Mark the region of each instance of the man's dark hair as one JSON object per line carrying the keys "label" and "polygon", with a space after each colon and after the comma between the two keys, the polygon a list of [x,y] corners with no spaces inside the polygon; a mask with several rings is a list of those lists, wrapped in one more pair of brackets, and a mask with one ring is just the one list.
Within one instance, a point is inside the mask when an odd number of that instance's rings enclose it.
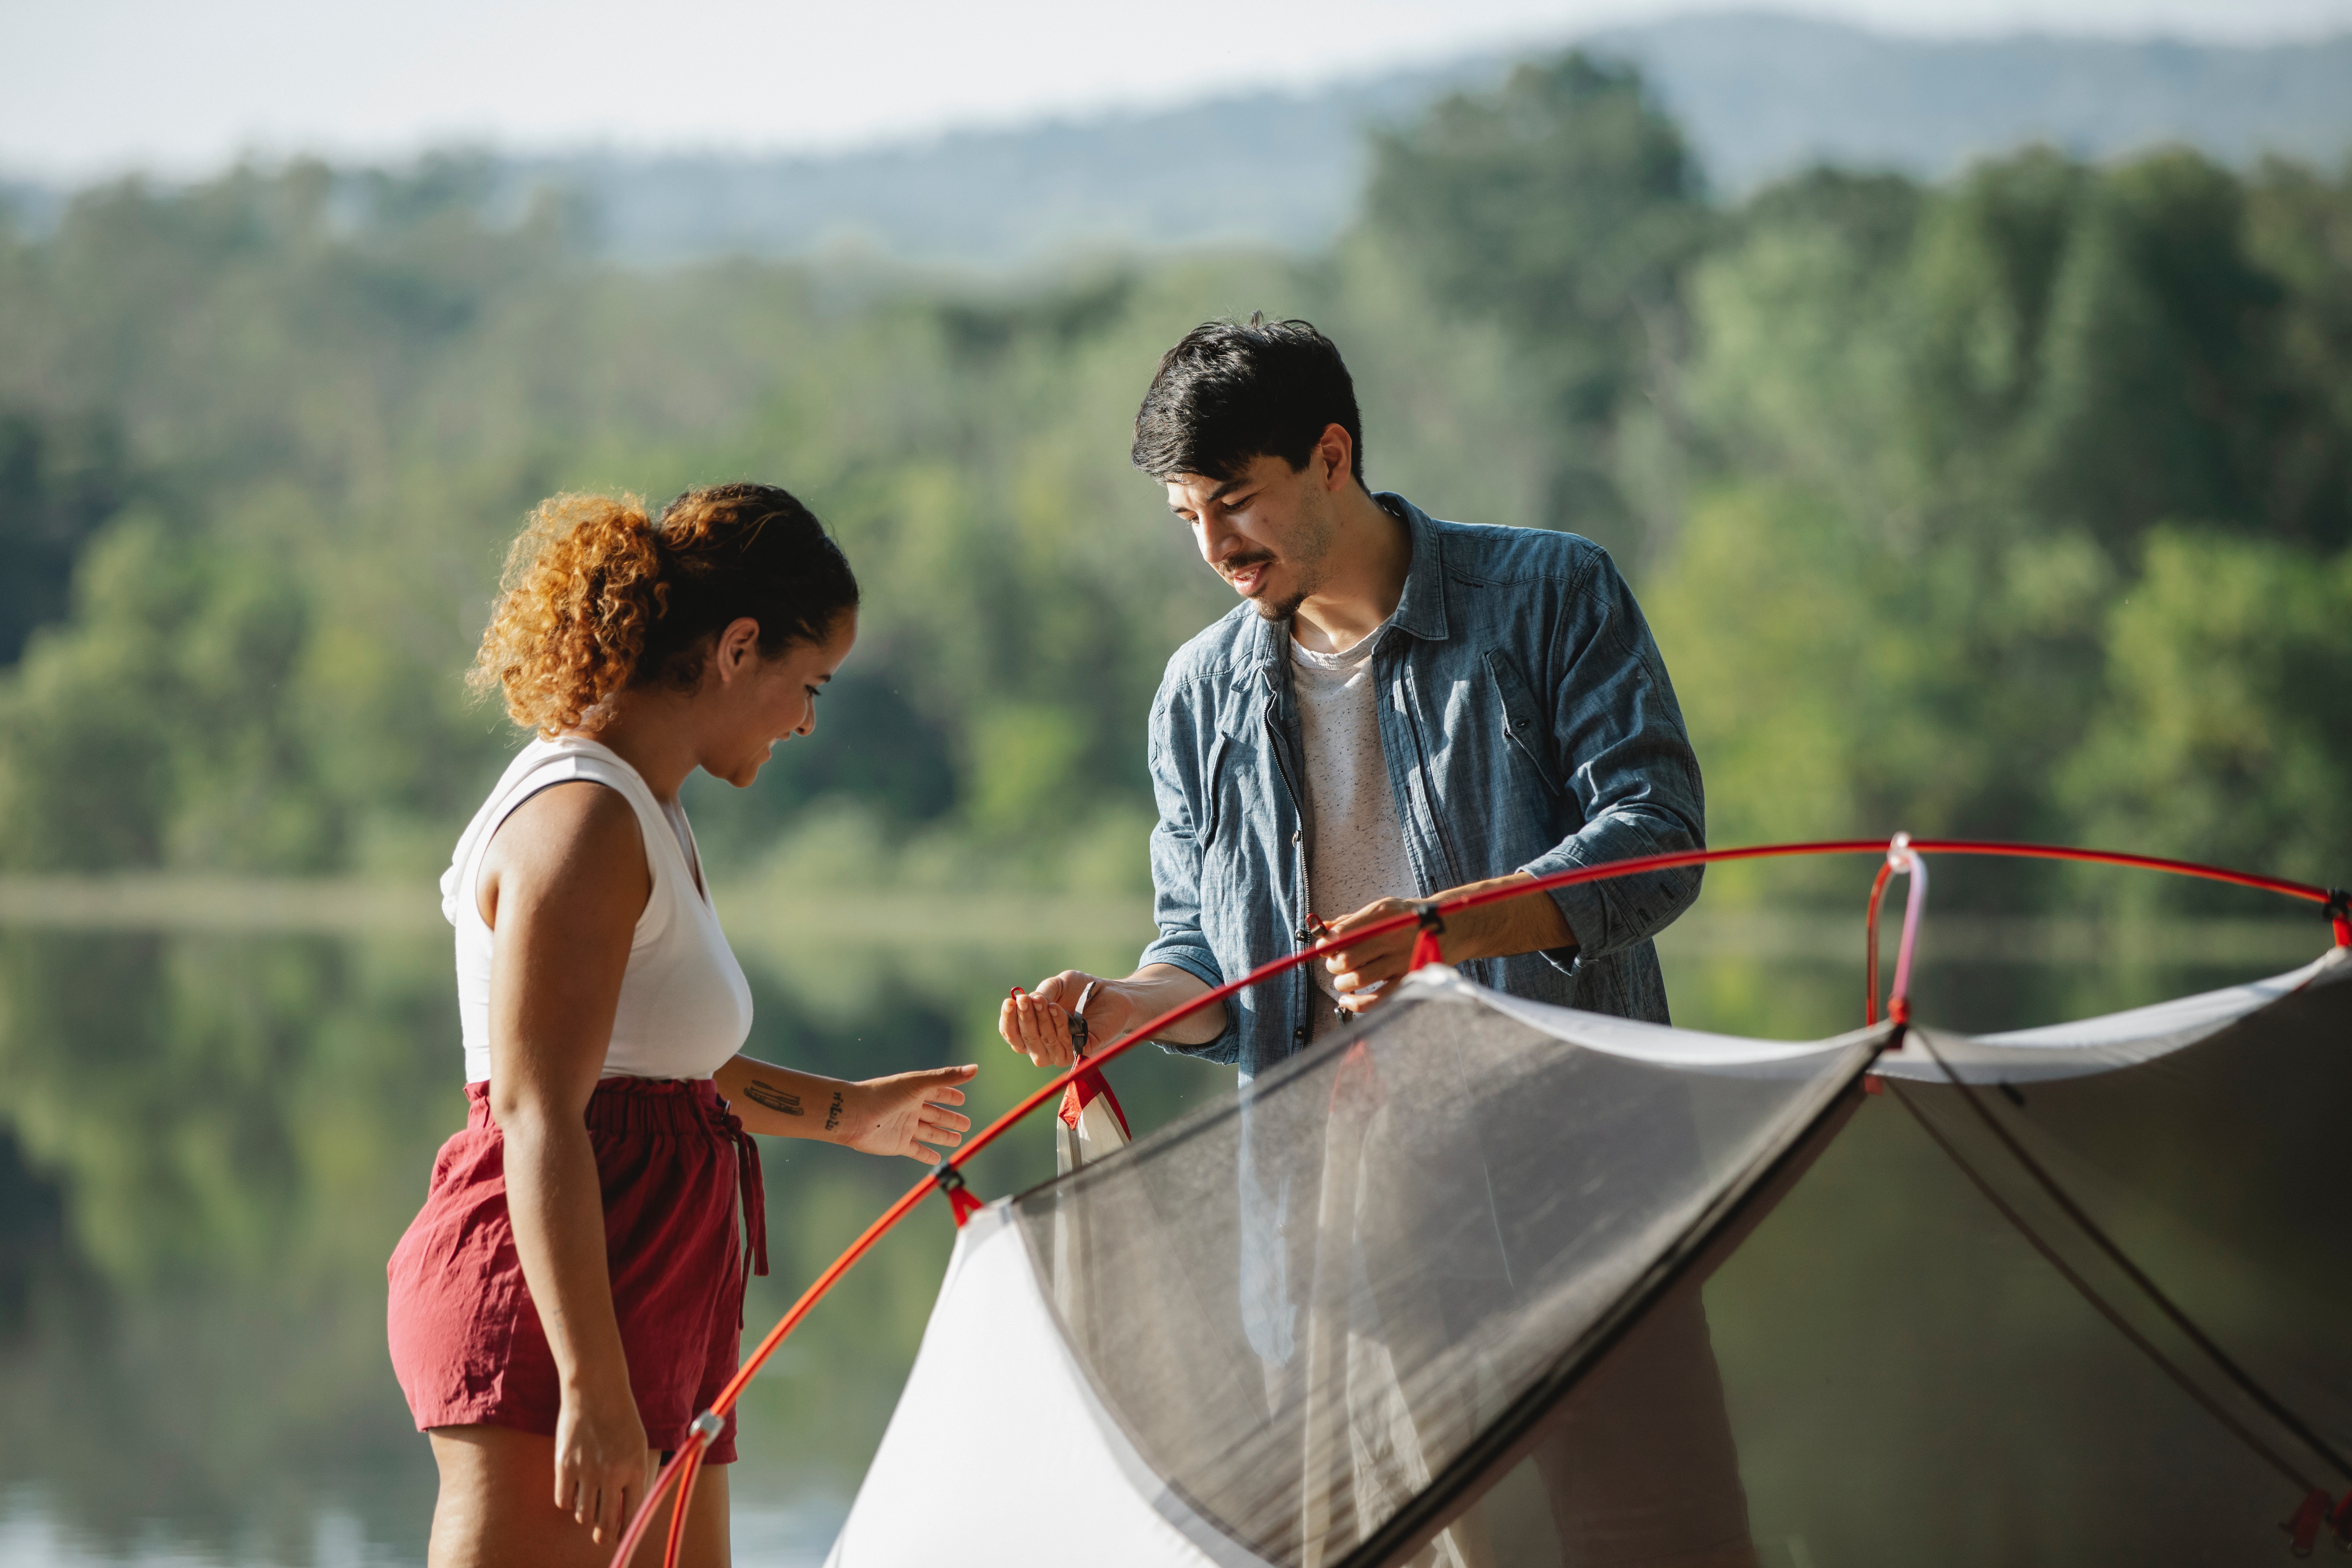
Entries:
{"label": "man's dark hair", "polygon": [[1213,320],[1194,328],[1163,355],[1137,416],[1131,461],[1156,479],[1184,472],[1229,480],[1260,455],[1276,456],[1295,471],[1303,468],[1328,426],[1339,424],[1351,438],[1351,471],[1360,484],[1364,474],[1360,420],[1350,376],[1336,346],[1305,320],[1265,321],[1261,312],[1244,322]]}

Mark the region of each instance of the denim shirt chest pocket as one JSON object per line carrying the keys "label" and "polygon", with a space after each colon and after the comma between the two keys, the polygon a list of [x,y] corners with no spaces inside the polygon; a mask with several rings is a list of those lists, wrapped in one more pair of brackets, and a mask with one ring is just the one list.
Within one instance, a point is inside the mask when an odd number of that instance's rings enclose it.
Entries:
{"label": "denim shirt chest pocket", "polygon": [[1266,893],[1278,897],[1291,880],[1292,867],[1282,851],[1285,826],[1297,816],[1271,721],[1277,700],[1262,679],[1243,684],[1220,709],[1202,777],[1206,802],[1201,842],[1204,882],[1248,889],[1254,896],[1242,906],[1251,912],[1242,922],[1258,941],[1275,929],[1278,912],[1266,907]]}
{"label": "denim shirt chest pocket", "polygon": [[1491,679],[1504,742],[1551,796],[1558,797],[1565,793],[1549,725],[1543,721],[1547,710],[1537,703],[1531,690],[1506,650],[1496,648],[1486,651],[1482,658]]}

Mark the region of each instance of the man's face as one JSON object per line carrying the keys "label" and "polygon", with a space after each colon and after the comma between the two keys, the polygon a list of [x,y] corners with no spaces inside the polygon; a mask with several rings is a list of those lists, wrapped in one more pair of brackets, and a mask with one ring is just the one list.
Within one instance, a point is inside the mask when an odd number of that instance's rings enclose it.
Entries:
{"label": "man's face", "polygon": [[1191,528],[1202,558],[1267,620],[1285,620],[1321,587],[1334,529],[1334,509],[1324,453],[1319,449],[1297,471],[1279,457],[1259,456],[1232,479],[1179,473],[1165,479],[1170,509]]}

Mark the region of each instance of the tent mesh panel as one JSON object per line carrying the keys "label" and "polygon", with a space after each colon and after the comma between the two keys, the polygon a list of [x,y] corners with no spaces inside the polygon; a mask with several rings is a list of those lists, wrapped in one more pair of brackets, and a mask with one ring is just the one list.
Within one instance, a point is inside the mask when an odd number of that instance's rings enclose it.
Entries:
{"label": "tent mesh panel", "polygon": [[[1865,1038],[1675,1060],[1672,1032],[1594,1019],[1595,1041],[1578,1041],[1571,1014],[1541,1029],[1459,987],[1429,987],[1116,1159],[1046,1184],[1016,1201],[1018,1221],[1077,1360],[1144,1459],[1203,1515],[1270,1563],[1338,1564],[1437,1480],[1492,1482],[1458,1464],[1634,1298],[1658,1284],[1659,1265],[1723,1222],[1724,1205],[1823,1117],[1871,1055]],[[1738,1460],[1695,1281],[1660,1299],[1541,1433],[1527,1463],[1550,1503],[1540,1545],[1510,1546],[1475,1511],[1416,1551],[1416,1560],[1471,1568],[1547,1551],[1554,1561],[1630,1561],[1670,1549],[1689,1561],[1751,1562]],[[1623,1046],[1664,1046],[1664,1061]]]}

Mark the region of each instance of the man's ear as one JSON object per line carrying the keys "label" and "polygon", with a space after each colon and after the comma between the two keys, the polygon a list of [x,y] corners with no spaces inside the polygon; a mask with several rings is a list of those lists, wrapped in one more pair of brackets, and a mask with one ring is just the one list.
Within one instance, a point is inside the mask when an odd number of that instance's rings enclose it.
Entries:
{"label": "man's ear", "polygon": [[1338,490],[1352,475],[1353,440],[1344,426],[1334,421],[1327,426],[1316,447],[1314,460],[1323,467],[1322,481],[1328,490]]}

